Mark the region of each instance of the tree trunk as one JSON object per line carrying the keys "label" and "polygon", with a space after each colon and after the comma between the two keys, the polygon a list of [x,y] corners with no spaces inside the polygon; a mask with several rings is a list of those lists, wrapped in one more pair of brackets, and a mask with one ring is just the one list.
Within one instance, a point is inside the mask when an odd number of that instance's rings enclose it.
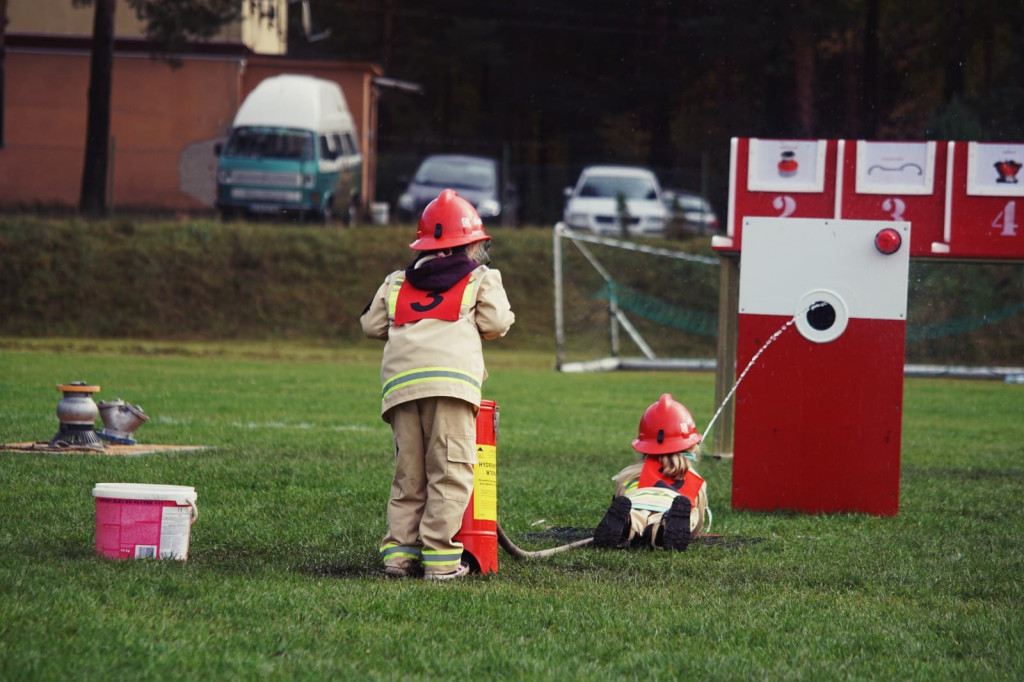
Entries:
{"label": "tree trunk", "polygon": [[948,103],[956,99],[963,99],[964,90],[965,35],[965,8],[963,0],[950,0],[950,19],[947,56],[944,89],[944,101]]}
{"label": "tree trunk", "polygon": [[863,70],[861,84],[861,137],[865,139],[871,139],[876,136],[879,122],[879,108],[880,104],[878,91],[879,83],[878,76],[879,56],[879,0],[866,0],[865,22],[863,37]]}
{"label": "tree trunk", "polygon": [[[643,94],[647,102],[647,119],[646,124],[651,133],[650,146],[647,153],[648,162],[663,179],[678,182],[670,175],[676,157],[671,132],[672,101],[676,98],[668,84],[654,75],[659,73],[663,67],[660,63],[670,51],[667,37],[669,30],[669,6],[667,0],[654,0],[650,9],[652,14],[645,25],[653,31],[653,39],[649,37],[643,39],[653,45],[654,50],[641,50],[646,63],[644,69],[649,75],[650,83]],[[674,84],[675,78],[667,80]]]}
{"label": "tree trunk", "polygon": [[384,0],[381,57],[381,66],[384,74],[388,74],[390,65],[394,54],[395,45],[394,38],[394,20],[395,0]]}
{"label": "tree trunk", "polygon": [[4,128],[5,92],[5,82],[4,78],[5,70],[5,40],[7,20],[6,16],[7,6],[7,0],[0,0],[0,150],[5,146]]}
{"label": "tree trunk", "polygon": [[799,137],[809,138],[815,136],[815,109],[816,47],[814,43],[814,35],[806,26],[798,25],[793,31],[793,40],[795,75],[796,81],[795,85],[796,99],[797,133]]}
{"label": "tree trunk", "polygon": [[[982,35],[982,64],[983,70],[982,91],[987,93],[992,92],[995,86],[996,50],[996,26],[994,21],[989,21],[984,23]],[[985,0],[983,13],[987,18],[996,16],[996,5],[995,0]]]}
{"label": "tree trunk", "polygon": [[79,206],[81,212],[94,216],[101,215],[106,207],[107,176],[109,160],[108,156],[110,129],[114,36],[114,23],[116,0],[95,0],[95,9],[93,30],[88,101],[86,143]]}

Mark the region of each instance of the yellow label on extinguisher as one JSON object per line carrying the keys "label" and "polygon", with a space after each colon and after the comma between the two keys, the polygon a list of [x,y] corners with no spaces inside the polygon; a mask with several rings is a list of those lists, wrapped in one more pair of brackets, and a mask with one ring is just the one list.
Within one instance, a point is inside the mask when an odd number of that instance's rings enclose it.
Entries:
{"label": "yellow label on extinguisher", "polygon": [[497,486],[496,449],[495,445],[477,444],[477,457],[478,461],[474,471],[474,511],[473,516],[477,520],[497,521]]}

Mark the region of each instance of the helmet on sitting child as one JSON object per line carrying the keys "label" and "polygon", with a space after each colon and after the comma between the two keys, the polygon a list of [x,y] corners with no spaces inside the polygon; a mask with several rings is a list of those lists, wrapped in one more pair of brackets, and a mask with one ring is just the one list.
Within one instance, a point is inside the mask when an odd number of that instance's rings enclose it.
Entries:
{"label": "helmet on sitting child", "polygon": [[637,438],[632,441],[632,448],[645,455],[660,456],[683,452],[689,450],[701,442],[702,438],[689,411],[684,405],[673,399],[670,394],[664,393],[659,400],[647,408],[640,421]]}

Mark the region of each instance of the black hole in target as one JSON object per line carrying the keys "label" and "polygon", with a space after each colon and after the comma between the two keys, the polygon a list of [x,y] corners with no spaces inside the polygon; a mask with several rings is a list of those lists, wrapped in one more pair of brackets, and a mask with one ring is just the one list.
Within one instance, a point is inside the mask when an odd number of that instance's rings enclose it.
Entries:
{"label": "black hole in target", "polygon": [[836,320],[836,311],[832,305],[823,301],[818,301],[811,306],[806,315],[807,322],[814,330],[823,331],[827,330],[833,326]]}

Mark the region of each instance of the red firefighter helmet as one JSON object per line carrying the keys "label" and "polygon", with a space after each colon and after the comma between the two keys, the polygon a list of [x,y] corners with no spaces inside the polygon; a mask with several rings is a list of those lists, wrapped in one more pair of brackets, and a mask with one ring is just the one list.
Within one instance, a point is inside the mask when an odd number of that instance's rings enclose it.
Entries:
{"label": "red firefighter helmet", "polygon": [[490,239],[491,237],[485,233],[482,221],[473,206],[451,189],[445,189],[425,207],[418,224],[417,239],[409,246],[416,251],[430,251],[450,248]]}
{"label": "red firefighter helmet", "polygon": [[639,452],[648,455],[665,455],[685,451],[702,440],[702,436],[697,431],[694,420],[686,407],[673,399],[670,394],[664,393],[657,402],[649,406],[641,418],[638,436],[632,443],[633,448]]}

